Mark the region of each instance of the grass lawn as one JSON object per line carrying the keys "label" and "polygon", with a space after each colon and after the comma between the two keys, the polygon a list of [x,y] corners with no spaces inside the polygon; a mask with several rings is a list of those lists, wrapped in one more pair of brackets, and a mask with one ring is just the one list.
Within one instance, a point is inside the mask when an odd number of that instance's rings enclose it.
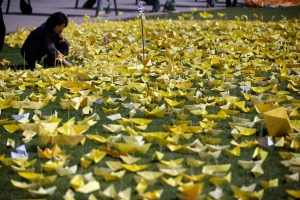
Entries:
{"label": "grass lawn", "polygon": [[[21,109],[3,108],[5,100],[22,101],[27,98],[33,101],[44,101],[46,105],[41,109],[40,120],[32,117],[37,113],[34,109],[23,109],[30,114],[30,123],[49,122],[47,116],[53,116],[57,112],[57,118],[61,119],[58,128],[48,134],[70,131],[73,124],[70,120],[74,118],[75,125],[95,122],[83,135],[87,137],[84,143],[74,146],[59,144],[60,149],[70,156],[66,161],[69,167],[77,165],[77,173],[82,175],[93,172],[93,178],[101,184],[101,189],[88,194],[75,192],[75,199],[88,199],[92,193],[98,199],[104,198],[98,193],[113,184],[117,193],[131,187],[131,199],[154,199],[159,196],[163,199],[178,199],[184,189],[188,190],[193,184],[195,188],[185,194],[194,200],[192,193],[203,194],[205,199],[213,199],[210,192],[220,187],[223,192],[223,199],[235,199],[235,195],[245,199],[289,199],[286,190],[300,190],[299,181],[287,182],[285,176],[300,172],[299,163],[299,81],[300,36],[299,7],[291,8],[250,8],[246,7],[207,11],[214,18],[203,20],[197,12],[193,13],[193,18],[187,18],[177,21],[180,14],[176,13],[156,16],[146,22],[146,45],[147,58],[152,57],[151,64],[142,66],[139,28],[140,20],[130,19],[125,21],[94,24],[70,25],[66,31],[66,36],[72,44],[73,61],[85,68],[77,67],[66,69],[60,67],[31,72],[23,70],[24,63],[19,48],[4,47],[0,55],[0,60],[5,59],[12,62],[7,66],[1,66],[0,105],[2,109],[0,117],[0,156],[8,158],[15,149],[7,146],[8,138],[14,140],[16,148],[22,144],[22,129],[9,134],[5,125],[12,124],[21,125],[22,122],[11,120],[12,115],[17,115]],[[125,142],[124,138],[114,142],[118,135],[106,132],[103,126],[109,124],[123,124],[122,136],[143,136],[143,141],[151,146],[146,152],[138,151],[128,153],[133,157],[141,158],[136,165],[147,165],[146,171],[159,171],[159,163],[172,172],[184,168],[184,172],[172,175],[164,171],[163,177],[169,180],[173,178],[180,181],[166,184],[160,176],[154,184],[148,184],[147,188],[136,191],[137,186],[141,187],[143,182],[136,181],[139,175],[127,169],[123,178],[112,181],[106,181],[104,176],[97,174],[97,169],[108,169],[107,162],[111,161],[125,163],[116,152],[130,151],[132,146],[138,147],[138,137],[132,137],[133,142],[126,148],[121,148]],[[265,124],[256,122],[253,127],[253,134],[234,139],[231,133],[233,129],[229,123],[236,117],[253,121],[258,114],[253,106],[256,101],[287,108],[294,134],[284,136],[285,142],[283,147],[263,146],[256,142],[268,135]],[[0,170],[1,179],[0,186],[1,190],[0,199],[27,199],[31,197],[28,191],[15,188],[10,181],[29,182],[13,171],[11,166],[2,162]],[[37,159],[33,167],[36,173],[42,173],[46,176],[56,175],[56,171],[46,172],[42,167],[49,159],[38,158],[37,145],[42,149],[53,148],[54,144],[40,145],[41,139],[37,134],[30,142],[25,144],[30,160]],[[74,175],[58,176],[54,182],[42,186],[46,188],[57,186],[55,193],[46,199],[62,199],[68,189],[76,189],[70,182]],[[92,160],[90,153],[107,147],[115,150],[115,157],[107,153],[104,158],[86,168],[81,164],[83,159]],[[147,117],[145,110],[151,111],[156,105],[162,109],[165,104],[167,111],[162,117]],[[85,103],[89,101],[88,97],[103,100],[103,104],[91,104],[92,111],[86,115],[82,114]],[[230,164],[230,170],[204,171],[204,166]],[[74,105],[79,102],[80,108],[63,110],[60,103],[71,99]],[[144,123],[138,124],[130,120],[130,114],[137,112],[132,118],[153,120],[144,130]],[[234,192],[234,186],[239,188],[255,184],[254,192]],[[237,161],[247,161],[256,163],[256,168],[245,169],[239,165]],[[260,181],[278,180],[276,187],[264,188]],[[111,120],[106,117],[114,113],[115,108],[124,120]],[[100,36],[106,32],[110,40],[108,46],[103,46]],[[158,152],[164,154],[163,161],[153,161],[153,155]],[[234,156],[233,149],[238,145],[233,145],[233,141],[241,145],[240,155]],[[183,103],[176,106],[168,106],[166,98]],[[139,108],[134,110],[125,106],[132,102],[141,104]],[[184,159],[176,168],[172,162],[168,166],[165,161],[173,161],[179,159]],[[101,136],[102,141],[92,141],[87,134]],[[45,94],[56,89],[55,98],[47,99]],[[236,111],[235,115],[224,115],[223,110]],[[283,166],[280,152],[285,152],[287,156]],[[196,133],[186,127],[199,128],[202,130]],[[204,183],[203,191],[197,187],[199,183]],[[250,90],[243,94],[241,85]],[[93,119],[92,114],[97,114],[100,120]],[[74,82],[72,87],[66,86],[67,82]],[[220,155],[213,157],[206,155],[217,154],[220,150]],[[217,16],[219,12],[225,13],[224,17]],[[274,143],[282,137],[273,138]],[[191,110],[187,109],[192,105],[196,106]],[[167,18],[174,21],[158,20]],[[127,167],[123,165],[117,172]],[[187,125],[178,126],[186,121]],[[35,132],[43,132],[44,128]],[[229,110],[225,108],[230,103]],[[206,107],[201,112],[200,107]],[[196,114],[197,108],[201,114]],[[162,195],[158,195],[162,188]]]}

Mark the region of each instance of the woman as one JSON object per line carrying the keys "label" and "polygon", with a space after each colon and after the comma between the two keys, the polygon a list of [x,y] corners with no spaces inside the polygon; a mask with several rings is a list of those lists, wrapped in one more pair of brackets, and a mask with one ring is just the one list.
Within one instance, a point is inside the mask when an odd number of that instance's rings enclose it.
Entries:
{"label": "woman", "polygon": [[62,57],[61,54],[65,55],[69,55],[69,44],[66,38],[62,37],[63,30],[67,27],[68,23],[68,19],[65,14],[60,12],[56,12],[49,17],[46,22],[31,32],[25,41],[23,45],[21,50],[21,54],[28,64],[30,69],[35,69],[35,62],[39,63],[44,55],[48,55],[44,59],[44,67],[51,66],[56,66],[57,62],[56,63],[57,59],[62,60],[62,63],[66,66],[70,67],[73,65]]}

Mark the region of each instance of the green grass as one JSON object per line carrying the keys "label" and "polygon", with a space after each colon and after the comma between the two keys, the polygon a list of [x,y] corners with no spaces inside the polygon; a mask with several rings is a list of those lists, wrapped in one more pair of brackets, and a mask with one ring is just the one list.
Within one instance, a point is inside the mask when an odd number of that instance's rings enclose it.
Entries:
{"label": "green grass", "polygon": [[[241,156],[232,158],[228,157],[224,151],[217,160],[211,159],[202,159],[196,154],[189,154],[185,151],[179,152],[172,152],[165,146],[160,147],[156,142],[152,142],[152,146],[146,154],[135,153],[131,156],[143,157],[139,164],[148,164],[147,170],[157,171],[157,162],[151,161],[152,156],[155,151],[160,151],[165,154],[164,160],[173,160],[179,158],[184,158],[183,167],[187,168],[186,174],[198,174],[202,173],[202,168],[195,168],[187,167],[186,162],[187,158],[193,158],[205,161],[208,164],[224,164],[231,163],[232,181],[221,186],[224,193],[224,199],[234,199],[233,194],[230,188],[230,184],[235,185],[239,187],[243,185],[247,186],[253,183],[257,183],[256,191],[262,189],[259,185],[259,181],[279,178],[279,186],[276,188],[265,189],[263,199],[289,199],[284,189],[291,189],[298,190],[300,186],[299,182],[293,183],[286,183],[283,177],[287,174],[291,174],[288,169],[279,163],[281,159],[278,153],[280,151],[291,152],[289,148],[284,149],[272,147],[264,148],[269,154],[262,166],[265,175],[255,178],[249,170],[243,169],[237,165],[237,160],[251,160],[255,148],[241,149]],[[216,12],[223,12],[228,20],[234,20],[236,16],[247,15],[249,20],[257,20],[253,16],[254,11],[261,18],[263,15],[263,21],[268,21],[275,15],[275,21],[280,19],[283,14],[287,19],[300,18],[298,13],[299,7],[294,8],[278,8],[274,9],[260,8],[230,8],[219,11],[208,11],[216,16]],[[97,149],[101,146],[107,146],[107,144],[97,144],[87,138],[85,144],[74,147],[65,145],[60,145],[61,149],[65,150],[67,155],[71,155],[69,166],[78,165],[78,174],[84,174],[88,172],[93,172],[94,167],[107,167],[104,161],[115,161],[120,160],[106,155],[104,159],[97,164],[93,164],[86,170],[79,165],[81,156],[88,153],[93,149]],[[30,198],[29,192],[15,189],[10,182],[10,179],[21,181],[25,181],[12,171],[11,167],[3,165],[0,171],[1,180],[0,185],[1,190],[0,199],[25,199]],[[41,110],[43,116],[48,116],[54,114],[54,110],[58,112],[58,117],[63,119],[61,125],[73,117],[75,117],[76,122],[85,118],[81,114],[81,108],[77,111],[63,111],[59,104],[60,99],[64,98],[64,94],[69,94],[68,89],[63,89],[56,94],[57,98],[54,102],[51,102]],[[101,192],[105,189],[113,182],[117,191],[123,190],[128,187],[132,187],[132,200],[139,197],[134,191],[136,184],[133,178],[135,174],[127,172],[122,180],[110,182],[106,182],[101,176],[93,176],[101,183]],[[98,134],[106,138],[112,135],[105,132],[102,127],[103,124],[116,123],[108,120],[102,111],[101,107],[115,108],[115,106],[106,106],[102,104],[94,106],[94,111],[99,115],[101,119],[96,125],[92,126],[86,133],[91,134]],[[9,133],[2,127],[0,127],[0,154],[5,153],[5,157],[10,157],[10,153],[13,149],[6,147],[7,138],[15,139],[17,147],[22,144],[21,137],[22,132]],[[13,49],[5,46],[0,54],[0,58],[12,61],[9,67],[12,69],[22,69],[23,65],[23,61],[19,49]],[[71,186],[69,177],[58,177],[54,183],[44,186],[47,188],[55,184],[58,188],[52,197],[46,199],[62,199],[62,197]],[[162,199],[177,199],[178,192],[176,187],[165,186],[159,178],[156,184],[147,188],[147,192],[164,188]],[[172,121],[177,116],[173,115],[160,118],[154,118],[152,123],[150,124],[145,132],[164,131],[163,125],[173,125]],[[233,138],[230,134],[231,129],[228,124],[231,119],[219,121],[216,128],[223,130],[223,133],[215,137],[222,138],[222,142],[218,145],[228,145]],[[52,145],[40,146],[39,139],[36,135],[33,140],[26,145],[29,155],[29,161],[37,157],[37,145],[43,149],[52,147]],[[254,135],[240,138],[237,142],[245,140],[259,140],[260,134],[267,135],[266,131],[261,131],[261,125],[256,125],[257,132]],[[0,119],[11,119],[11,114],[17,114],[18,110],[10,109],[6,109],[1,111]],[[188,140],[180,139],[178,144],[185,145],[194,141],[202,136],[211,137],[202,133],[200,134],[195,134]],[[34,93],[39,93],[37,85],[37,87],[27,88],[20,98],[22,100]],[[207,194],[216,188],[205,178],[205,186],[202,194]],[[254,111],[250,113],[240,113],[238,117],[253,119],[256,114]],[[195,125],[202,121],[202,117],[190,115],[189,119]],[[205,84],[204,88],[211,91],[207,96],[220,96],[220,94],[212,90],[214,88]],[[270,77],[273,71],[258,71],[255,76],[261,76]],[[35,165],[36,172],[42,172],[41,168],[41,164],[46,162],[46,160],[39,159]],[[124,117],[128,117],[129,110],[123,107],[119,104],[120,108],[119,112]],[[103,90],[103,97],[119,97],[113,92]],[[167,18],[178,19],[178,13],[169,14],[158,17],[160,18]],[[219,112],[219,106],[215,106],[207,109],[208,113],[213,114]],[[230,89],[230,93],[243,99],[239,89]],[[84,194],[76,193],[75,199],[88,199],[89,194]],[[278,90],[287,90],[287,82],[281,82],[278,86]],[[194,88],[202,80],[196,79],[191,79]],[[292,92],[289,95],[293,96],[296,100],[300,98],[297,92]],[[213,74],[221,73],[222,69],[212,68]],[[195,104],[195,102],[190,101],[186,101],[185,105]],[[135,117],[144,117],[140,111]],[[30,112],[32,118],[34,111],[30,110],[26,110],[26,112]],[[99,200],[98,192],[92,192]],[[287,101],[280,104],[282,106],[291,102]],[[177,97],[176,100],[181,101],[186,99]],[[195,13],[195,19],[198,19],[199,14]],[[5,88],[0,86],[0,91],[3,92]],[[125,103],[132,102],[128,98]],[[184,114],[190,114],[185,109]],[[51,171],[47,176],[55,173]],[[121,134],[128,135],[127,131]],[[155,77],[150,81],[155,82]],[[270,61],[274,64],[274,59]],[[243,62],[238,59],[237,62]],[[299,153],[298,149],[295,153]]]}

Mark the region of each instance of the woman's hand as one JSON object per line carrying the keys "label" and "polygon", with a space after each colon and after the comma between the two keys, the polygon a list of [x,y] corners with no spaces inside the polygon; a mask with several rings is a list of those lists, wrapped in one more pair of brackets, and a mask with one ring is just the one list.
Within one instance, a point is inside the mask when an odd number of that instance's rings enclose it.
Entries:
{"label": "woman's hand", "polygon": [[64,65],[68,67],[72,67],[73,66],[72,63],[71,63],[62,57],[62,55],[58,54],[58,58],[62,60],[61,61]]}
{"label": "woman's hand", "polygon": [[64,59],[63,62],[64,65],[68,67],[72,67],[73,66],[72,63],[71,63],[68,61]]}

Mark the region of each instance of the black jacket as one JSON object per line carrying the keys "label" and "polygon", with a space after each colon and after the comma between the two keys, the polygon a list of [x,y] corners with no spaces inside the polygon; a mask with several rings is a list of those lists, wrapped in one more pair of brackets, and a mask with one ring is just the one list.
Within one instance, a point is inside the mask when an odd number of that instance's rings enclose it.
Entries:
{"label": "black jacket", "polygon": [[48,60],[52,60],[54,63],[58,54],[58,50],[61,45],[59,42],[60,38],[60,35],[48,29],[47,29],[45,23],[40,26],[31,32],[25,41],[21,49],[21,53],[27,62],[30,67],[34,67],[36,61],[40,62],[41,58],[46,55]]}

